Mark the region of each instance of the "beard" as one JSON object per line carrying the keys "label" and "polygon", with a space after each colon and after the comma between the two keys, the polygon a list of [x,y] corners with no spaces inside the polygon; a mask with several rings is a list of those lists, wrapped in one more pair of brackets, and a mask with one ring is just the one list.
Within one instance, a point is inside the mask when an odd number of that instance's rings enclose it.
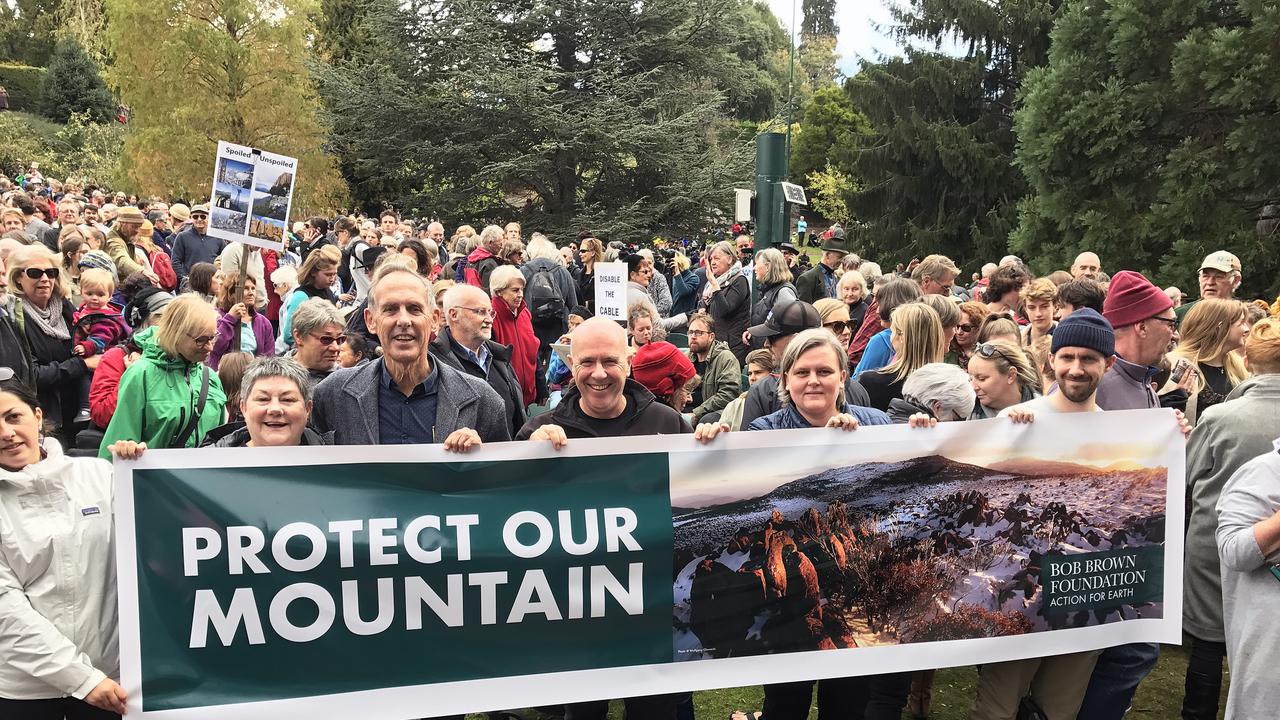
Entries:
{"label": "beard", "polygon": [[1095,379],[1087,376],[1084,380],[1072,381],[1069,379],[1059,383],[1059,391],[1070,401],[1077,404],[1086,402],[1089,398],[1093,396],[1100,382],[1100,378]]}

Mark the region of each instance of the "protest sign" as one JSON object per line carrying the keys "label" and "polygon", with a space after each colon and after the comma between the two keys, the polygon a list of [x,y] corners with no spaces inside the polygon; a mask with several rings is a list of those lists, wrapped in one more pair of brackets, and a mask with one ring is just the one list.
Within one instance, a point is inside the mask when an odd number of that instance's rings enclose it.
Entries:
{"label": "protest sign", "polygon": [[627,285],[628,279],[627,264],[623,262],[611,262],[609,263],[596,263],[594,267],[595,277],[595,315],[609,318],[621,322],[627,322]]}
{"label": "protest sign", "polygon": [[209,235],[278,251],[283,250],[297,167],[297,159],[245,146],[219,141],[210,206]]}
{"label": "protest sign", "polygon": [[1171,411],[1046,416],[1021,426],[1002,419],[911,430],[903,426],[729,434],[705,448],[686,435],[572,441],[558,454],[541,442],[496,444],[461,457],[434,446],[408,446],[150,451],[138,463],[117,463],[116,513],[123,681],[133,718],[409,718],[731,686],[966,665],[1095,649],[1123,643],[1180,641],[1183,443]]}

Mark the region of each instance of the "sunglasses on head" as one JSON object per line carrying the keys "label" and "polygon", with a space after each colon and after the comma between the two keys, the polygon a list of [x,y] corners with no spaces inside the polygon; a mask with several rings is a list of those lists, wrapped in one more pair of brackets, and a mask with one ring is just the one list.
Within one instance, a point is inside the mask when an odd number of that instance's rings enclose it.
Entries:
{"label": "sunglasses on head", "polygon": [[978,355],[986,359],[990,359],[998,355],[1008,360],[1008,358],[1005,353],[992,343],[982,343],[975,348]]}
{"label": "sunglasses on head", "polygon": [[38,280],[42,275],[52,280],[56,280],[59,276],[60,272],[58,268],[27,268],[23,271],[26,277],[33,280]]}

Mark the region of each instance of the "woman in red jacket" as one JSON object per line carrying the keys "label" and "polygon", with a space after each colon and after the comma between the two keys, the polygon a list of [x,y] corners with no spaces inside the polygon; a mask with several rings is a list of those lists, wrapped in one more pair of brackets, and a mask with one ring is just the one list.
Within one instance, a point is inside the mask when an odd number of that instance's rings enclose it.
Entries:
{"label": "woman in red jacket", "polygon": [[545,388],[540,387],[536,370],[536,364],[539,342],[533,330],[530,312],[524,301],[525,279],[519,268],[511,265],[504,265],[495,269],[490,277],[490,292],[495,315],[492,333],[494,341],[512,347],[513,351],[511,361],[518,381],[522,389],[523,402],[527,406],[546,397]]}

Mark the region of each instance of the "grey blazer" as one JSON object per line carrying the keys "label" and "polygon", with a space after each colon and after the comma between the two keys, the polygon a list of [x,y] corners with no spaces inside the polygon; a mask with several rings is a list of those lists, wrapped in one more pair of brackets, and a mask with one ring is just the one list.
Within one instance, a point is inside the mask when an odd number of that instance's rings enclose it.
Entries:
{"label": "grey blazer", "polygon": [[[333,431],[335,445],[379,445],[378,384],[382,375],[383,359],[378,359],[352,368],[337,370],[315,387],[312,425],[322,433]],[[438,401],[436,423],[437,436],[442,439],[460,428],[467,427],[476,430],[483,442],[499,442],[511,440],[504,403],[498,394],[485,381],[468,376],[450,367],[433,356],[432,363],[438,375]]]}

